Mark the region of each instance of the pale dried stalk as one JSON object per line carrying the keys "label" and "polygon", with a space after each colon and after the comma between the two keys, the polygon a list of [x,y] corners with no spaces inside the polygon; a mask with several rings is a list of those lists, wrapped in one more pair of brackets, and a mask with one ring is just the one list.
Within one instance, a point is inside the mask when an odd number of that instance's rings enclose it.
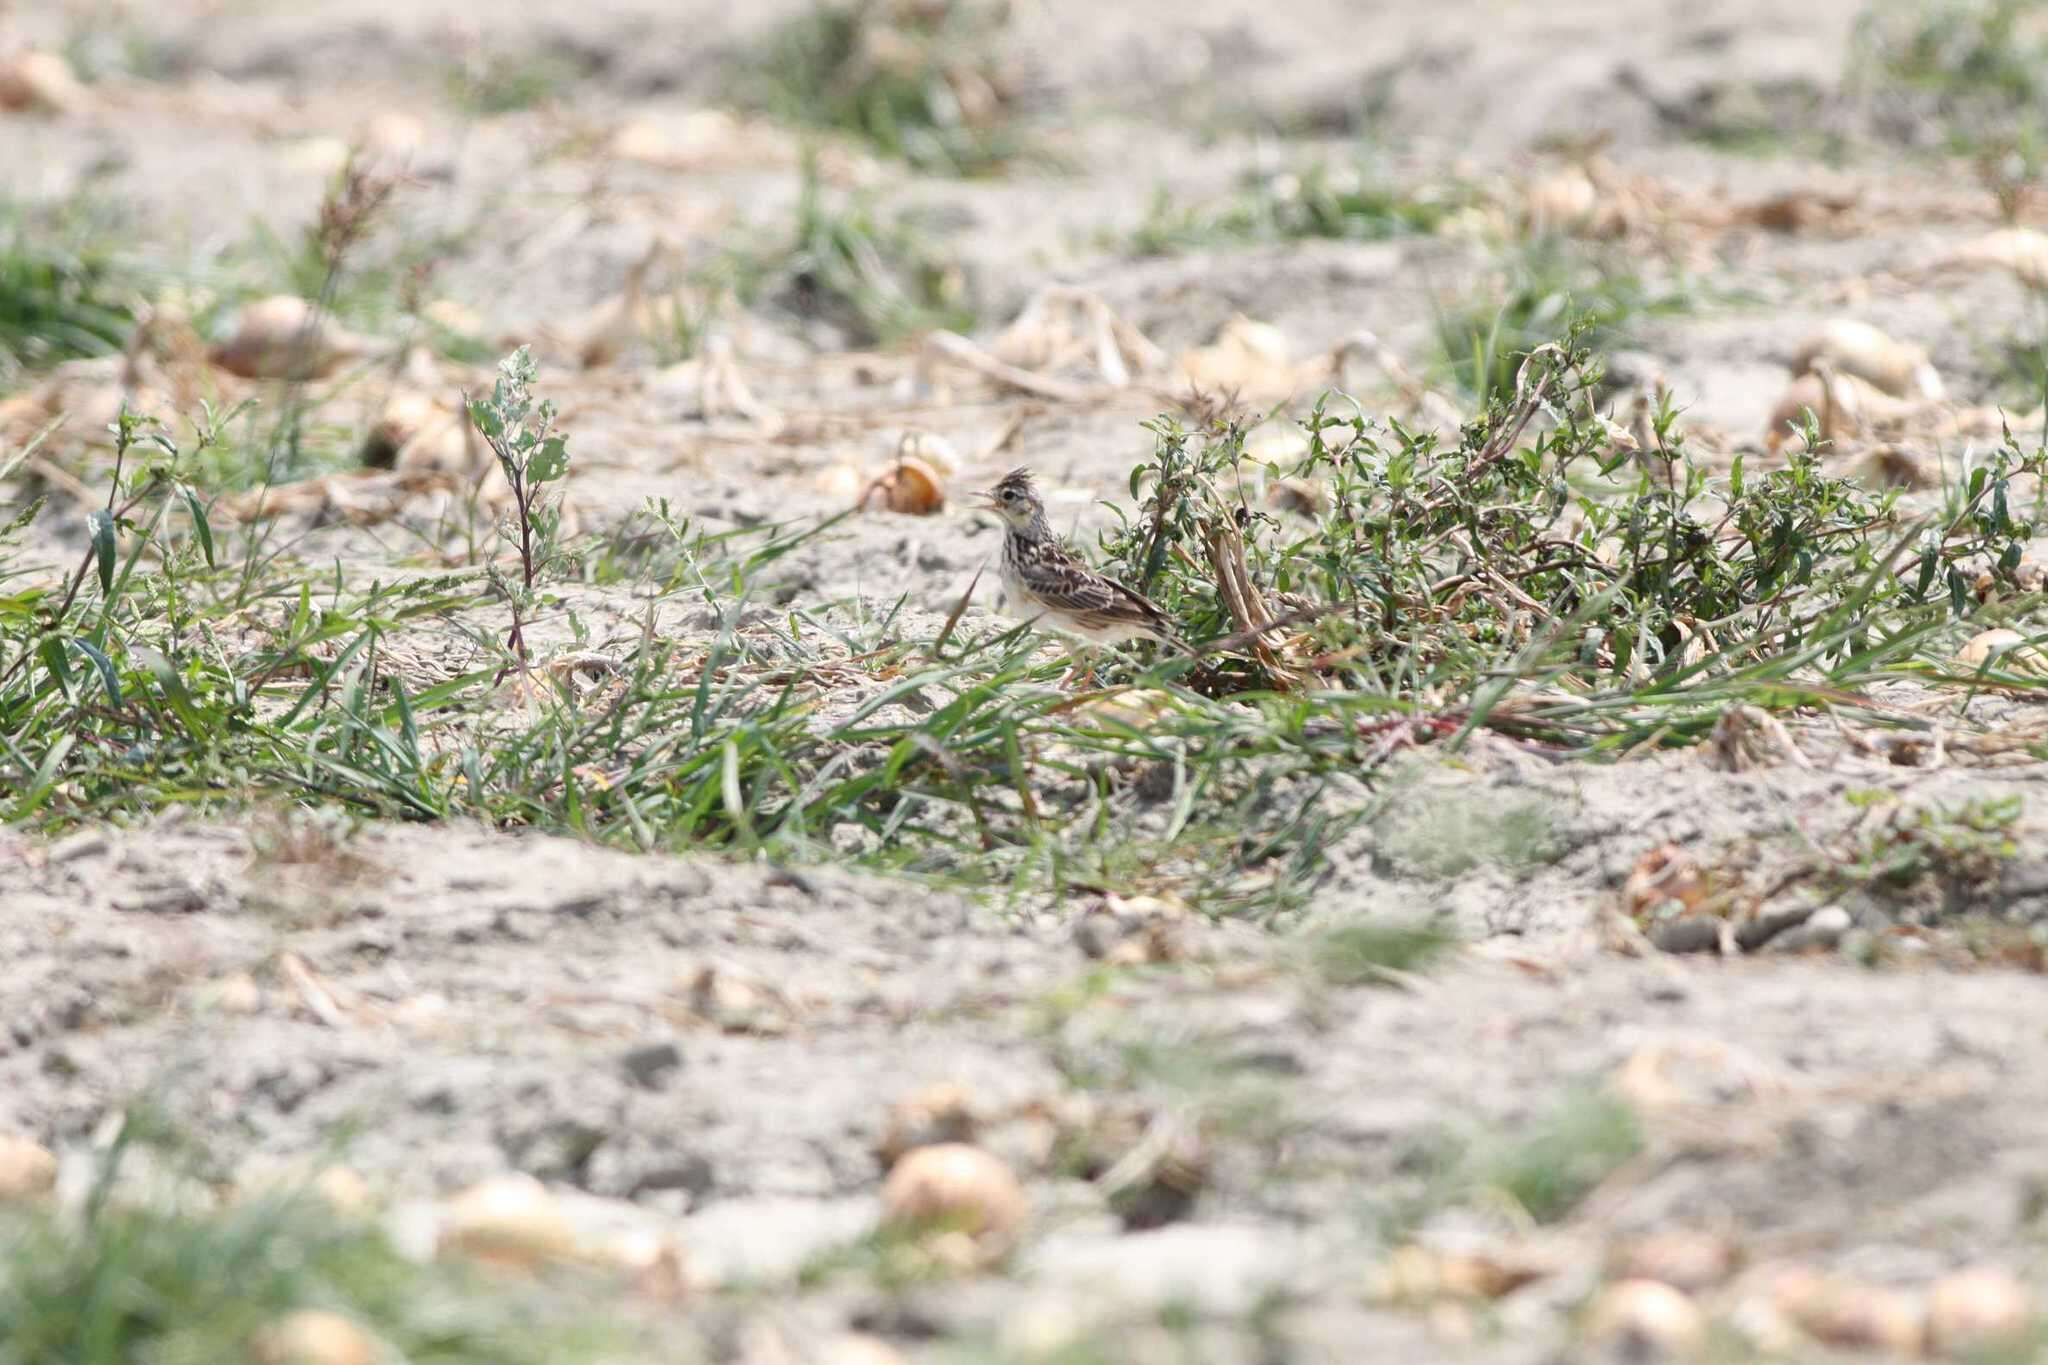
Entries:
{"label": "pale dried stalk", "polygon": [[1066,403],[1087,403],[1097,401],[1115,391],[1101,386],[1082,385],[1028,371],[1002,361],[967,338],[951,331],[939,330],[927,335],[924,345],[927,355],[963,366],[998,384],[1032,395]]}
{"label": "pale dried stalk", "polygon": [[1285,660],[1264,638],[1277,622],[1246,566],[1243,541],[1234,521],[1225,516],[1212,522],[1207,528],[1205,546],[1220,593],[1240,633],[1250,637],[1252,653],[1277,687],[1287,690],[1303,685],[1308,679],[1307,673]]}

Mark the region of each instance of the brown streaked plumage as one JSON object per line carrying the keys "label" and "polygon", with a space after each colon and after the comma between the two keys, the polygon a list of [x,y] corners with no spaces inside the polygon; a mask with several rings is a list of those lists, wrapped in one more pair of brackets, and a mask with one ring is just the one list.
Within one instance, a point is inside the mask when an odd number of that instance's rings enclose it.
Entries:
{"label": "brown streaked plumage", "polygon": [[1012,470],[987,494],[988,506],[1004,519],[1006,529],[1000,577],[1006,612],[1035,625],[1097,646],[1150,638],[1186,651],[1165,614],[1143,595],[1091,569],[1061,544],[1052,531],[1029,469]]}

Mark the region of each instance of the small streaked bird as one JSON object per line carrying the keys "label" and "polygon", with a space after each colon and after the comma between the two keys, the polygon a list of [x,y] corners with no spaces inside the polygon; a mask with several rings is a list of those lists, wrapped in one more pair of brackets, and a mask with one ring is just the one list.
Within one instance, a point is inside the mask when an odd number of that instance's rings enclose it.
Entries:
{"label": "small streaked bird", "polygon": [[1006,523],[1000,575],[1004,613],[1033,625],[1099,648],[1140,639],[1156,640],[1188,653],[1165,614],[1143,595],[1089,568],[1059,542],[1048,522],[1044,503],[1028,469],[1018,468],[985,493],[986,505]]}

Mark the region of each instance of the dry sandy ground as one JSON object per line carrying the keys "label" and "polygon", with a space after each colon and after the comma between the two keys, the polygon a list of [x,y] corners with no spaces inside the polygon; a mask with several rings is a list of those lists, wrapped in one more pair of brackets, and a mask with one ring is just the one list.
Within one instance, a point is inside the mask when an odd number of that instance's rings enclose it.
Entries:
{"label": "dry sandy ground", "polygon": [[[2048,916],[2040,763],[1964,750],[1912,767],[1819,728],[1800,733],[1810,763],[1724,773],[1694,752],[1572,767],[1493,741],[1399,765],[1388,810],[1335,847],[1308,921],[1285,932],[1183,924],[1170,963],[1122,970],[1092,958],[1077,904],[995,905],[866,876],[625,853],[472,828],[376,827],[306,852],[269,828],[175,820],[42,842],[0,834],[0,1125],[77,1154],[122,1106],[145,1097],[201,1138],[214,1174],[335,1151],[397,1206],[511,1170],[638,1206],[683,1247],[696,1289],[668,1319],[677,1358],[767,1360],[760,1321],[798,1344],[846,1327],[879,1334],[913,1360],[1582,1360],[1578,1310],[1632,1239],[1677,1228],[1734,1248],[1744,1265],[1698,1286],[1733,1361],[1773,1266],[1793,1262],[1914,1295],[1954,1268],[1989,1263],[2048,1291],[2039,1220],[2048,1166],[2042,978],[1906,948],[1867,968],[1830,947],[1878,940],[1897,908],[1865,903],[1803,953],[1622,954],[1602,929],[1632,868],[1660,843],[1768,865],[1848,838],[1872,789],[1926,804],[2020,795],[2019,847],[1976,908],[2021,927]],[[1809,233],[1732,232],[1691,275],[1707,306],[1649,323],[1635,343],[1703,429],[1754,447],[1798,337],[1844,311],[1926,344],[1961,402],[1991,401],[1987,347],[2031,324],[2031,303],[2000,273],[1931,278],[1921,268],[1996,223],[1988,197],[1932,164],[1713,153],[1672,123],[1732,91],[1834,90],[1859,5],[1730,3],[1022,3],[1018,5],[1018,35],[1074,163],[1066,172],[975,183],[880,171],[884,194],[932,210],[994,329],[1044,282],[1084,284],[1169,351],[1204,341],[1238,312],[1276,324],[1304,356],[1367,327],[1405,356],[1428,353],[1436,300],[1487,281],[1488,254],[1460,237],[1217,248],[1134,262],[1107,244],[1141,222],[1155,185],[1192,199],[1335,139],[1242,131],[1313,124],[1369,88],[1384,101],[1371,130],[1406,172],[1525,175],[1545,140],[1605,134],[1615,164],[1724,205],[1814,186],[1860,197],[1854,225]],[[133,16],[177,101],[56,120],[0,119],[0,164],[15,195],[93,192],[127,202],[171,272],[263,219],[292,231],[315,211],[329,168],[313,139],[349,136],[369,109],[416,113],[443,169],[397,210],[456,241],[432,286],[510,333],[610,298],[657,229],[776,220],[797,196],[792,168],[670,172],[559,149],[629,118],[672,120],[710,100],[733,53],[792,6],[673,3],[496,4],[338,0],[310,6],[160,4]],[[819,471],[886,453],[904,421],[873,417],[781,444],[684,421],[644,364],[588,373],[553,364],[542,375],[576,437],[578,505],[598,526],[659,495],[715,526],[835,511]],[[893,1289],[860,1269],[798,1277],[872,1226],[891,1103],[941,1082],[968,1089],[986,1142],[1026,1174],[1034,1212],[1004,1273]],[[1062,492],[1063,529],[1092,530],[1148,445],[1149,395],[1085,405],[930,399],[916,417],[969,454],[959,485],[1028,462]],[[1465,1207],[1406,1224],[1457,1142],[1483,1149],[1564,1124],[1566,1149],[1599,1142],[1569,1123],[1617,1085],[1639,1115],[1643,1149],[1559,1225]],[[989,526],[952,510],[936,518],[860,517],[792,558],[791,593],[910,600],[904,631],[932,630],[996,542]],[[1207,1174],[1192,1208],[1158,1228],[1125,1228],[1070,1144],[1116,1125],[1198,1132]],[[432,74],[469,31],[511,51],[566,47],[591,67],[561,111],[459,121]],[[1447,966],[1390,983],[1332,986],[1302,947],[1329,926],[1436,911],[1469,942]],[[807,414],[885,410],[908,363],[885,355],[867,386],[767,326],[740,347],[762,399]],[[1543,1268],[1513,1293],[1421,1308],[1374,1293],[1395,1236]],[[17,3],[0,30],[61,43],[85,11]],[[329,527],[306,540],[308,559],[377,560],[375,536]],[[636,630],[643,604],[593,591],[580,605],[597,635]],[[1506,811],[1535,809],[1541,856],[1485,846]],[[663,630],[707,633],[681,603],[661,609]],[[2024,701],[1977,700],[2009,725],[2029,722]]]}

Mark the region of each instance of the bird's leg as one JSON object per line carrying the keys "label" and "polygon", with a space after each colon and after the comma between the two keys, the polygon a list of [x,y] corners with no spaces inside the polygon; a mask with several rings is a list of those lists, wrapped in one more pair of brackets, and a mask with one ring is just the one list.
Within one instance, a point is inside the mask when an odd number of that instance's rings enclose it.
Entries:
{"label": "bird's leg", "polygon": [[1074,683],[1084,688],[1092,688],[1096,685],[1095,670],[1102,647],[1091,645],[1077,649],[1071,657],[1068,671],[1059,681],[1062,688]]}

